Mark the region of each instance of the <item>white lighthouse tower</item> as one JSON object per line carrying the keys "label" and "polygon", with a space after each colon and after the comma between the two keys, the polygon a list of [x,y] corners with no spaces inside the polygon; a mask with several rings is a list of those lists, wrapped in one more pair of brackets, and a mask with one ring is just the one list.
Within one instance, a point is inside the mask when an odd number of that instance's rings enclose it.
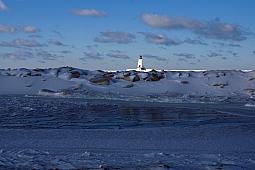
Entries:
{"label": "white lighthouse tower", "polygon": [[143,57],[141,56],[140,55],[138,59],[137,68],[135,69],[126,69],[126,71],[133,71],[148,72],[154,70],[152,69],[146,69],[143,65]]}
{"label": "white lighthouse tower", "polygon": [[143,59],[141,55],[138,60],[137,68],[136,71],[142,71],[146,70],[144,66],[143,65]]}

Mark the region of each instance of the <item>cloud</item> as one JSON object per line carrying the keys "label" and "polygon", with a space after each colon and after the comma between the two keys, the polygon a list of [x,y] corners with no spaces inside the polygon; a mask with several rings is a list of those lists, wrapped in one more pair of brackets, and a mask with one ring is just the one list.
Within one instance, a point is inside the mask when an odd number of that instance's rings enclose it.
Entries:
{"label": "cloud", "polygon": [[7,10],[7,7],[2,0],[0,0],[0,11],[4,11]]}
{"label": "cloud", "polygon": [[86,50],[92,51],[98,48],[98,45],[96,44],[91,44],[93,45],[88,45],[84,46],[88,49]]}
{"label": "cloud", "polygon": [[100,17],[105,15],[105,13],[103,12],[101,12],[94,9],[76,9],[72,10],[72,13],[75,15],[81,16],[85,16]]}
{"label": "cloud", "polygon": [[232,54],[233,57],[239,57],[238,53],[230,50],[228,51],[231,55]]}
{"label": "cloud", "polygon": [[122,59],[130,59],[130,57],[129,56],[125,54],[115,53],[109,53],[105,55],[111,58]]}
{"label": "cloud", "polygon": [[42,35],[32,34],[28,36],[31,38],[42,38],[43,36]]}
{"label": "cloud", "polygon": [[209,21],[201,21],[187,18],[183,17],[174,17],[152,14],[144,13],[146,14],[142,14],[141,19],[145,24],[151,27],[164,29],[169,30],[188,30],[200,36],[202,36],[206,38],[214,39],[227,40],[239,41],[246,40],[247,38],[247,32],[241,29],[239,25],[222,22],[218,19],[213,20]]}
{"label": "cloud", "polygon": [[4,25],[0,25],[0,33],[12,33],[16,32],[16,28],[12,26]]}
{"label": "cloud", "polygon": [[16,48],[29,47],[41,47],[46,45],[42,44],[41,44],[34,40],[17,39],[16,39],[10,42],[8,42],[2,41],[0,44],[0,46],[5,47],[12,47]]}
{"label": "cloud", "polygon": [[52,39],[48,42],[51,44],[58,46],[66,46],[66,45],[62,43],[63,42],[56,40],[52,40]]}
{"label": "cloud", "polygon": [[65,57],[63,56],[51,53],[47,51],[43,50],[39,50],[38,52],[37,50],[36,56],[42,58],[44,60],[52,61],[57,59],[61,57]]}
{"label": "cloud", "polygon": [[146,60],[146,58],[153,59],[160,61],[166,61],[167,59],[159,56],[147,54],[144,54],[143,56]]}
{"label": "cloud", "polygon": [[214,42],[212,43],[220,46],[223,47],[241,47],[241,45],[240,44],[230,43],[218,42]]}
{"label": "cloud", "polygon": [[165,50],[168,48],[161,46],[158,48]]}
{"label": "cloud", "polygon": [[1,25],[0,23],[0,33],[15,33],[17,31],[23,31],[25,33],[37,33],[41,31],[37,28],[33,26],[24,26],[24,27],[20,29],[21,28],[17,28],[13,26],[7,25]]}
{"label": "cloud", "polygon": [[180,57],[177,59],[181,62],[188,62],[190,64],[194,65],[198,63],[199,62],[201,61],[195,57],[194,54],[188,53],[173,53],[173,55]]}
{"label": "cloud", "polygon": [[39,63],[45,64],[46,62],[42,60],[38,60]]}
{"label": "cloud", "polygon": [[109,32],[102,32],[101,31],[100,36],[99,36],[94,39],[95,42],[104,43],[112,43],[123,44],[127,44],[133,42],[136,37],[132,34],[127,32],[107,31]]}
{"label": "cloud", "polygon": [[241,47],[241,45],[239,44],[234,44],[230,43],[229,45],[228,43],[228,46],[233,47]]}
{"label": "cloud", "polygon": [[187,53],[173,53],[173,55],[180,57],[184,57],[186,59],[194,59],[197,58],[193,55],[195,54]]}
{"label": "cloud", "polygon": [[255,55],[255,51],[251,52]]}
{"label": "cloud", "polygon": [[199,45],[208,45],[208,43],[206,43],[198,39],[193,39],[187,38],[189,39],[185,39],[183,42],[188,44]]}
{"label": "cloud", "polygon": [[157,34],[146,32],[140,32],[140,34],[144,35],[145,39],[148,43],[151,43],[159,45],[171,46],[174,45],[179,45],[183,42],[180,41],[171,39],[166,36],[162,34]]}
{"label": "cloud", "polygon": [[185,62],[192,65],[195,65],[201,61],[200,59],[196,59],[196,57],[195,56],[191,56],[189,55],[185,56],[185,52],[184,55],[179,55],[182,57],[178,58],[178,61],[183,62]]}
{"label": "cloud", "polygon": [[[24,26],[24,27],[20,29],[21,28],[17,28],[13,26],[7,25],[1,25],[0,23],[0,33],[15,33],[17,31],[23,31],[25,33],[36,33],[40,32],[40,29],[37,28],[33,26]],[[30,36],[32,36],[31,34]]]}
{"label": "cloud", "polygon": [[231,54],[235,57],[238,57],[238,53],[234,52]]}
{"label": "cloud", "polygon": [[187,62],[189,61],[185,58],[178,58],[179,61],[183,62]]}
{"label": "cloud", "polygon": [[59,37],[62,38],[64,37],[60,31],[55,30],[51,31]]}
{"label": "cloud", "polygon": [[227,45],[226,44],[222,42],[214,42],[212,43],[220,46],[222,47]]}
{"label": "cloud", "polygon": [[184,40],[172,39],[163,34],[157,34],[149,32],[138,32],[143,35],[144,35],[145,39],[148,43],[152,43],[157,45],[172,46],[184,44],[200,45],[208,45],[208,43],[202,42],[204,41],[198,39],[194,39],[188,38]]}
{"label": "cloud", "polygon": [[84,52],[85,57],[80,58],[80,60],[83,60],[84,61],[88,59],[102,60],[103,58],[103,54],[96,52]]}
{"label": "cloud", "polygon": [[115,53],[123,53],[123,51],[119,50],[110,50],[110,52]]}
{"label": "cloud", "polygon": [[223,55],[218,53],[212,52],[206,56],[211,57],[218,57]]}
{"label": "cloud", "polygon": [[23,29],[24,32],[27,33],[35,33],[39,32],[39,29],[33,26],[25,26]]}
{"label": "cloud", "polygon": [[152,27],[158,28],[169,29],[193,29],[199,27],[201,27],[201,23],[197,21],[192,20],[187,18],[181,17],[176,17],[176,18],[165,16],[153,14],[142,14],[141,18],[144,23]]}
{"label": "cloud", "polygon": [[25,60],[33,58],[34,56],[32,52],[21,50],[19,50],[17,51],[3,54],[2,56],[4,59],[17,60]]}
{"label": "cloud", "polygon": [[60,53],[65,54],[70,54],[72,52],[69,50],[62,50],[64,51],[60,51]]}

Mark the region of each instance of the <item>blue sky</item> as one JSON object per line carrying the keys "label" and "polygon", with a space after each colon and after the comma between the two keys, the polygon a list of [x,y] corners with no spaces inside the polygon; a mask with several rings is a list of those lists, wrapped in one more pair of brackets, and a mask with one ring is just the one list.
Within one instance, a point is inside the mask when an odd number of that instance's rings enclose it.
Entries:
{"label": "blue sky", "polygon": [[155,0],[109,0],[105,1],[99,0],[0,0],[0,68],[41,67],[49,67],[70,66],[88,69],[123,69],[135,67],[139,55],[143,55],[146,68],[169,69],[254,69],[255,65],[255,29],[254,14],[255,1],[251,0]]}

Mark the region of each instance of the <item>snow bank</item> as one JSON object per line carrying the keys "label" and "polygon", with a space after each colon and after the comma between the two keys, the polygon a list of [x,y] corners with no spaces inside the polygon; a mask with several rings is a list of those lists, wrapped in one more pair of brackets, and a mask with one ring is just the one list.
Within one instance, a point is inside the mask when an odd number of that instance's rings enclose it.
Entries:
{"label": "snow bank", "polygon": [[249,98],[254,96],[255,92],[255,71],[237,70],[194,70],[183,70],[159,71],[153,70],[149,72],[125,71],[116,71],[112,72],[99,70],[95,71],[91,71],[68,67],[59,67],[61,68],[38,69],[28,69],[24,68],[18,69],[0,69],[0,94],[34,94],[56,96],[64,96],[66,93],[86,96],[87,95],[114,96],[153,97],[157,96],[159,98],[174,98],[178,96],[187,97],[216,97],[221,96],[226,97],[237,96]]}

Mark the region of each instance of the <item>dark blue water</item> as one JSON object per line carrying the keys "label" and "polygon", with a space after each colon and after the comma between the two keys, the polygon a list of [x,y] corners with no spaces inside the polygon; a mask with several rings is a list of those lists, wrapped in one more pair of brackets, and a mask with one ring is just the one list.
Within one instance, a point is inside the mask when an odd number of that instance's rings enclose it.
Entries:
{"label": "dark blue water", "polygon": [[40,128],[59,129],[67,128],[86,129],[132,128],[147,127],[178,126],[193,126],[209,124],[240,123],[239,124],[255,123],[255,107],[244,107],[245,103],[206,103],[165,103],[145,102],[106,100],[89,100],[77,98],[53,98],[33,96],[29,97],[21,96],[2,96],[0,99],[0,128],[36,129]]}
{"label": "dark blue water", "polygon": [[246,107],[244,102],[188,103],[167,103],[106,100],[96,100],[76,98],[54,98],[34,96],[0,96],[0,169],[177,169],[181,170],[186,169],[254,169],[255,165],[254,141],[255,127],[255,107]]}

